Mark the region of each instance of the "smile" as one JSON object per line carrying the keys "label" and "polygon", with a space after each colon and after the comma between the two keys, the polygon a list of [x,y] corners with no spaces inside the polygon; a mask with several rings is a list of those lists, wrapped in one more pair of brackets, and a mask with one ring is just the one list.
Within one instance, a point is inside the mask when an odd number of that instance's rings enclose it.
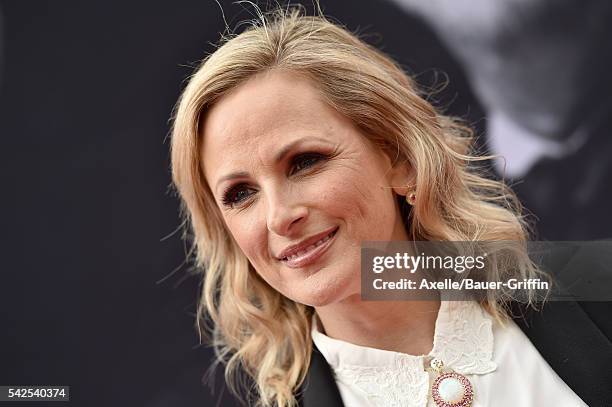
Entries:
{"label": "smile", "polygon": [[331,245],[338,230],[338,227],[330,233],[316,242],[296,252],[289,256],[282,258],[281,261],[290,268],[296,268],[303,267],[314,262],[316,260],[323,254],[324,254]]}

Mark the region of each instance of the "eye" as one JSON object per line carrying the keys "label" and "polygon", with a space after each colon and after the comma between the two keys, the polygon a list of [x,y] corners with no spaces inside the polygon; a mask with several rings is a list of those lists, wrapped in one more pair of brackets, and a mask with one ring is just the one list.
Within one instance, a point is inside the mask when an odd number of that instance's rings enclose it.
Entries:
{"label": "eye", "polygon": [[[229,208],[233,208],[239,206],[249,199],[256,191],[244,182],[230,187],[223,194],[222,199],[223,205]],[[307,153],[298,154],[290,160],[290,175],[296,174],[316,165],[316,164],[329,158],[328,156],[320,153],[309,152]]]}
{"label": "eye", "polygon": [[312,166],[326,158],[323,154],[317,153],[303,153],[305,154],[300,154],[293,158],[292,163],[292,174],[302,171]]}
{"label": "eye", "polygon": [[252,189],[245,184],[239,184],[231,187],[224,193],[222,201],[225,206],[232,207],[243,202],[251,195]]}

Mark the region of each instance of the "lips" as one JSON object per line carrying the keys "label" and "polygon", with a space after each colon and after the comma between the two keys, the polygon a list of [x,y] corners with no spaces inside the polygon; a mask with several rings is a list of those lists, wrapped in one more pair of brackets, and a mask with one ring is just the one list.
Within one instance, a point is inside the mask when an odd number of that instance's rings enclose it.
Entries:
{"label": "lips", "polygon": [[335,237],[338,227],[334,227],[334,228],[309,238],[297,245],[291,246],[285,249],[277,258],[289,267],[301,267],[314,261],[323,254],[332,243]]}

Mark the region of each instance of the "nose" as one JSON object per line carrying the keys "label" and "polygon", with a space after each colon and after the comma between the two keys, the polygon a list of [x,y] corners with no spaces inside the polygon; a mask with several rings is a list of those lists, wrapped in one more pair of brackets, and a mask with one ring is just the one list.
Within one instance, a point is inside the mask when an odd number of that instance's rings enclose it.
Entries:
{"label": "nose", "polygon": [[285,236],[290,235],[305,222],[308,216],[308,210],[301,200],[299,191],[288,192],[284,192],[278,191],[269,191],[266,198],[267,204],[267,226],[268,230],[278,235]]}

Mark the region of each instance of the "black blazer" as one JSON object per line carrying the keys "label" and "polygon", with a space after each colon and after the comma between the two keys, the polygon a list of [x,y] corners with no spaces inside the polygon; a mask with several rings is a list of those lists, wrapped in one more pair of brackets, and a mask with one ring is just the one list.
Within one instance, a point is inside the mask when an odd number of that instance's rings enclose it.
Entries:
{"label": "black blazer", "polygon": [[[561,379],[583,400],[591,407],[612,406],[612,302],[547,302],[538,313],[517,303],[513,304],[514,320]],[[343,407],[341,398],[330,368],[320,352],[314,347],[307,377],[297,396],[301,407]]]}

